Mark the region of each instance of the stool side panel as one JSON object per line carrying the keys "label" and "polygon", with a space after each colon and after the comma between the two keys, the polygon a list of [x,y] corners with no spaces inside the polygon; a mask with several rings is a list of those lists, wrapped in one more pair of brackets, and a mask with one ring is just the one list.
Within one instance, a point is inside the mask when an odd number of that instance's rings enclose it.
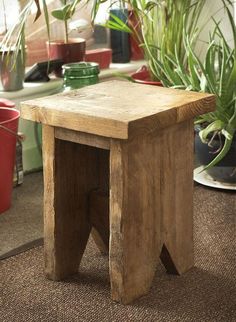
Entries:
{"label": "stool side panel", "polygon": [[160,253],[161,238],[160,231],[160,143],[158,139],[153,140],[148,136],[143,136],[125,143],[117,140],[112,140],[111,149],[110,190],[110,219],[111,223],[110,248],[110,270],[112,294],[112,298],[123,303],[128,303],[140,296],[145,294],[149,291],[155,272]]}
{"label": "stool side panel", "polygon": [[43,125],[43,149],[44,171],[44,184],[45,188],[44,201],[44,211],[45,243],[45,272],[48,278],[55,280],[61,280],[72,274],[77,272],[91,229],[91,224],[89,220],[88,207],[88,193],[98,187],[98,177],[96,169],[97,154],[96,149],[55,138],[54,128],[46,125]]}
{"label": "stool side panel", "polygon": [[193,266],[193,178],[194,134],[193,121],[189,120],[175,125],[162,131],[163,148],[162,153],[163,155],[161,169],[162,169],[161,176],[162,180],[161,191],[162,196],[161,200],[162,214],[162,241],[166,248],[175,267],[175,270],[168,266],[167,262],[163,262],[168,272],[181,274],[185,272]]}

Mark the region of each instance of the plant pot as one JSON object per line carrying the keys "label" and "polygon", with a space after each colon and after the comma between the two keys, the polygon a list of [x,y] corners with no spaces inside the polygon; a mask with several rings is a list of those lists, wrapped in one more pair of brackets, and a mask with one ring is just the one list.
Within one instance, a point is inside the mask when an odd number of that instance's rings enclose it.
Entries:
{"label": "plant pot", "polygon": [[19,52],[18,56],[17,56],[15,64],[13,66],[14,56],[14,51],[12,50],[9,52],[4,52],[0,51],[0,74],[1,78],[0,85],[0,91],[16,91],[22,89],[23,87],[25,71],[25,67],[23,62],[22,61],[21,56],[21,52]]}
{"label": "plant pot", "polygon": [[[131,60],[140,60],[144,59],[144,51],[142,47],[140,47],[138,42],[134,35],[135,34],[130,34],[130,46],[131,56]],[[141,28],[140,24],[135,15],[133,11],[134,10],[129,10],[128,15],[128,25],[132,28],[136,30],[136,32],[140,34],[141,36]]]}
{"label": "plant pot", "polygon": [[149,85],[159,86],[163,86],[161,82],[152,80],[150,76],[149,72],[146,66],[142,66],[142,67],[135,72],[136,73],[131,74],[131,76],[136,83],[144,84]]}
{"label": "plant pot", "polygon": [[[126,63],[130,62],[130,42],[129,40],[130,36],[127,32],[110,29],[110,41],[112,52],[112,62],[115,63]],[[126,24],[128,19],[128,10],[126,9],[110,9],[110,13],[117,17],[121,20]],[[111,18],[111,22],[115,19]]]}
{"label": "plant pot", "polygon": [[[216,181],[227,183],[236,184],[236,135],[235,133],[231,147],[229,151],[225,157],[215,166],[205,171]],[[211,147],[206,144],[202,143],[201,138],[200,140],[199,134],[200,128],[196,126],[195,131],[195,159],[197,166],[205,166],[211,162],[219,152],[220,148],[224,143],[224,137],[219,138],[218,136],[211,142]]]}
{"label": "plant pot", "polygon": [[18,124],[20,113],[18,110],[11,108],[7,108],[3,107],[5,108],[0,108],[0,157],[1,155],[0,162],[0,213],[4,212],[10,207],[11,203],[11,197],[13,185],[13,176],[15,161],[16,147]]}
{"label": "plant pot", "polygon": [[99,68],[101,69],[104,69],[109,68],[112,58],[112,53],[111,49],[107,48],[97,48],[99,49],[86,50],[85,59],[86,62],[95,62],[99,64]]}
{"label": "plant pot", "polygon": [[[50,60],[61,59],[62,59],[65,64],[70,63],[84,61],[85,57],[85,55],[86,43],[84,39],[80,38],[76,38],[74,39],[70,39],[68,44],[61,40],[55,41],[50,42],[50,45],[47,41],[47,49],[49,57]],[[55,72],[56,76],[58,77],[62,77],[62,70],[60,66]]]}

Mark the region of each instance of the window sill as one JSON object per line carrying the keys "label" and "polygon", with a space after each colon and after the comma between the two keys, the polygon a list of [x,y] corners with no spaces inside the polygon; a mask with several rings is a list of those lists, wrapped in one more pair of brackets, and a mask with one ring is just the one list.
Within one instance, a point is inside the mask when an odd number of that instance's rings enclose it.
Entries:
{"label": "window sill", "polygon": [[[18,105],[22,101],[23,101],[35,98],[54,94],[59,91],[62,86],[63,80],[58,78],[53,78],[48,82],[38,83],[34,82],[30,83],[24,83],[24,87],[22,90],[11,92],[0,92],[0,97],[6,98],[13,101]],[[109,69],[102,69],[99,75],[99,79],[102,81],[115,77],[114,73],[119,72],[126,74],[131,73],[135,71],[145,63],[144,61],[134,61],[124,64],[111,64]]]}

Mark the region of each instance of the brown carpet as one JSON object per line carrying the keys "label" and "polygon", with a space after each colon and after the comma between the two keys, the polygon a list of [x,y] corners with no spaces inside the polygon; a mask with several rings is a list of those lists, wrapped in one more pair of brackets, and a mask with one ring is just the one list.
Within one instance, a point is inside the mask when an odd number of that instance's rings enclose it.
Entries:
{"label": "brown carpet", "polygon": [[10,209],[5,212],[0,214],[0,259],[15,253],[19,253],[21,250],[29,248],[43,236],[43,221],[42,208],[43,186],[43,182],[42,171],[24,176],[24,183],[20,186],[14,188],[12,196],[12,204]]}
{"label": "brown carpet", "polygon": [[82,262],[79,274],[64,282],[54,282],[46,280],[43,274],[43,265],[42,246],[13,257],[0,261],[0,322],[7,322],[68,322],[73,321],[130,322],[141,321],[145,322],[160,321],[168,321],[236,322],[236,279],[235,226],[236,210],[235,205],[236,197],[235,193],[228,193],[197,186],[195,190],[195,223],[194,227],[195,239],[195,267],[187,273],[181,276],[172,276],[166,274],[163,267],[159,264],[150,294],[136,301],[132,305],[124,306],[111,302],[107,258],[100,255],[92,241],[89,244]]}

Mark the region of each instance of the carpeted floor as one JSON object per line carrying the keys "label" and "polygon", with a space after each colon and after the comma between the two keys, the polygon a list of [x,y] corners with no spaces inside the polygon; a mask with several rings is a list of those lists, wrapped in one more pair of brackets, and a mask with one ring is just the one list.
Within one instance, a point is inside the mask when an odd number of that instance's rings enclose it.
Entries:
{"label": "carpeted floor", "polygon": [[[201,186],[195,186],[194,204],[195,267],[187,273],[181,276],[172,276],[166,274],[163,267],[159,264],[150,293],[127,307],[110,301],[108,262],[107,257],[101,256],[92,241],[89,243],[78,274],[64,282],[54,282],[46,280],[43,273],[43,252],[42,247],[35,248],[16,256],[0,261],[0,322],[70,322],[74,321],[125,322],[136,322],[171,321],[236,322],[236,238],[236,194],[208,189]],[[27,208],[33,200],[28,200]]]}
{"label": "carpeted floor", "polygon": [[24,176],[24,183],[20,186],[13,188],[12,205],[8,211],[0,214],[0,259],[9,255],[20,252],[25,249],[30,248],[34,245],[40,244],[43,236],[43,223],[42,208],[43,186],[43,182],[42,171]]}

